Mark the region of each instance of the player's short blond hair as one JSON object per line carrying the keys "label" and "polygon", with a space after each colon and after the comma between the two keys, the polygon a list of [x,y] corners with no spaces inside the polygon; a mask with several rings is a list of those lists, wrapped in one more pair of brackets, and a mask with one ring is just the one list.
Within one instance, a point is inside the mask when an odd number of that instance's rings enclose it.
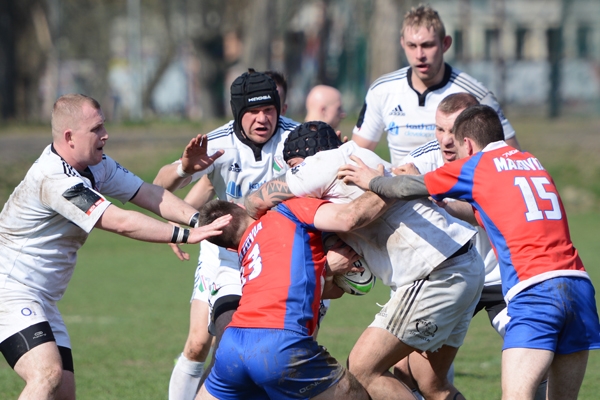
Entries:
{"label": "player's short blond hair", "polygon": [[479,104],[479,101],[472,95],[468,93],[463,92],[459,93],[456,93],[449,95],[442,100],[439,104],[437,110],[442,113],[448,115],[453,114],[460,110],[463,110],[469,107]]}
{"label": "player's short blond hair", "polygon": [[88,96],[81,94],[67,94],[58,98],[54,104],[51,117],[52,135],[56,138],[60,136],[64,130],[68,128],[67,124],[76,123],[76,121],[81,115],[82,108],[84,104],[88,104],[98,111],[101,107],[100,104],[94,99]]}
{"label": "player's short blond hair", "polygon": [[444,25],[438,13],[428,5],[419,4],[421,5],[411,8],[404,16],[401,32],[401,36],[404,36],[405,29],[409,27],[413,28],[424,27],[429,30],[429,29],[433,28],[435,33],[437,33],[440,39],[443,40],[446,34]]}

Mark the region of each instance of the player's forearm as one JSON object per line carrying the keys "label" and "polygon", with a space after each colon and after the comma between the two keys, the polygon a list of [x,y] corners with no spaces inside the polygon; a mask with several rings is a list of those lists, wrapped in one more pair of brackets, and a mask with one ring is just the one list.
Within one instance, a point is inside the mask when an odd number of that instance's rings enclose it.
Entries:
{"label": "player's forearm", "polygon": [[123,210],[111,204],[97,222],[95,226],[101,229],[134,239],[148,242],[163,243],[167,243],[171,241],[173,230],[173,226],[165,222],[160,221],[135,211]]}
{"label": "player's forearm", "polygon": [[191,180],[191,176],[185,177],[181,177],[177,172],[178,164],[169,164],[162,167],[159,171],[153,182],[154,184],[162,187],[167,190],[172,192],[189,184]]}
{"label": "player's forearm", "polygon": [[369,184],[369,189],[374,192],[382,196],[389,198],[394,198],[404,200],[411,200],[430,196],[425,185],[423,175],[400,175],[393,177],[377,177],[372,179]]}
{"label": "player's forearm", "polygon": [[197,211],[196,209],[162,187],[152,184],[144,183],[136,195],[132,200],[133,203],[166,219],[177,223],[187,225],[192,217]]}
{"label": "player's forearm", "polygon": [[377,146],[378,142],[377,141],[373,141],[366,139],[359,135],[355,134],[352,135],[352,140],[359,146],[363,148],[370,149],[368,150],[374,151]]}
{"label": "player's forearm", "polygon": [[231,216],[227,215],[219,218],[208,225],[196,228],[187,228],[174,226],[166,222],[163,222],[135,211],[125,210],[120,209],[114,205],[110,205],[96,223],[95,227],[127,237],[134,239],[148,242],[163,243],[197,243],[210,237],[222,233],[221,229],[231,221]]}
{"label": "player's forearm", "polygon": [[215,193],[214,188],[211,182],[207,176],[203,176],[192,188],[185,197],[184,201],[189,204],[196,209],[199,210],[209,201],[215,197]]}
{"label": "player's forearm", "polygon": [[464,201],[446,201],[444,208],[448,213],[456,218],[463,220],[469,223],[474,226],[479,226],[474,214],[473,207],[468,203]]}
{"label": "player's forearm", "polygon": [[372,192],[365,192],[363,195],[349,203],[347,208],[340,214],[340,219],[346,219],[346,227],[345,231],[350,231],[361,227],[371,222],[384,212],[393,201],[394,200],[384,199]]}
{"label": "player's forearm", "polygon": [[266,211],[280,203],[291,198],[295,197],[293,193],[290,190],[285,179],[285,174],[279,177],[265,183],[257,190],[245,196],[244,201],[244,205],[248,214],[254,218],[258,218],[267,212]]}

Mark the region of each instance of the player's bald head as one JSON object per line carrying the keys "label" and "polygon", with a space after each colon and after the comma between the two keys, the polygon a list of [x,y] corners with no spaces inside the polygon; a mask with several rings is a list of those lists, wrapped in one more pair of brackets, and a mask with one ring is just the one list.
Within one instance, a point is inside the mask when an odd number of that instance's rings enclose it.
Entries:
{"label": "player's bald head", "polygon": [[304,121],[322,121],[330,125],[335,129],[337,128],[341,119],[345,117],[345,113],[343,112],[341,94],[336,88],[325,85],[317,85],[311,89],[306,98],[306,107],[307,113]]}
{"label": "player's bald head", "polygon": [[82,107],[86,104],[97,110],[101,109],[100,104],[94,99],[88,96],[81,94],[67,94],[58,98],[54,104],[51,118],[51,122],[53,139],[58,139],[62,137],[62,133],[67,129],[71,129],[77,126],[82,116]]}
{"label": "player's bald head", "polygon": [[333,100],[339,100],[341,97],[340,91],[333,87],[325,85],[315,85],[311,90],[307,96],[307,109],[309,102],[330,102]]}

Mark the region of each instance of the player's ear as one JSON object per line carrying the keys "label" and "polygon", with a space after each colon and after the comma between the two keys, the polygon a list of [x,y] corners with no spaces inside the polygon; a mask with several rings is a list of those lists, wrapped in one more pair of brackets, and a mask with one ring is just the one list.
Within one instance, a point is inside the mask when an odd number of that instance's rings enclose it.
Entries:
{"label": "player's ear", "polygon": [[464,139],[465,141],[465,145],[467,150],[467,154],[470,156],[476,153],[477,152],[474,145],[474,141],[470,138],[466,137]]}
{"label": "player's ear", "polygon": [[448,35],[447,35],[442,39],[443,51],[444,53],[449,49],[452,43],[452,37]]}
{"label": "player's ear", "polygon": [[71,129],[68,129],[63,132],[63,138],[65,142],[65,143],[69,144],[72,140],[72,133],[73,133]]}

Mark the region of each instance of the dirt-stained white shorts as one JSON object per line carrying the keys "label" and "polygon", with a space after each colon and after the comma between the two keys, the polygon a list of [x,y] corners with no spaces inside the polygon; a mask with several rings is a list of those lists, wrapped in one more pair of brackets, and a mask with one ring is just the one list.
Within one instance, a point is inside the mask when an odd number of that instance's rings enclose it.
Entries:
{"label": "dirt-stained white shorts", "polygon": [[467,253],[448,259],[433,270],[427,279],[419,280],[397,289],[391,298],[377,315],[370,326],[385,329],[397,337],[404,343],[422,351],[435,351],[443,345],[458,347],[462,345],[475,308],[479,300],[483,286],[485,273],[483,261],[473,246]]}
{"label": "dirt-stained white shorts", "polygon": [[224,265],[217,265],[210,263],[200,261],[196,270],[194,286],[191,300],[198,300],[209,304],[208,324],[209,332],[214,335],[213,314],[213,308],[219,298],[230,295],[242,296],[242,290],[240,270],[238,268],[234,268]]}
{"label": "dirt-stained white shorts", "polygon": [[[236,295],[241,297],[242,293],[241,276],[239,270],[226,266],[214,266],[212,263],[200,262],[195,273],[195,280],[193,292],[191,300],[197,300],[205,302],[209,304],[209,313],[208,318],[209,328],[209,332],[213,333],[214,329],[212,317],[213,307],[219,298],[230,295]],[[319,324],[329,309],[330,304],[330,300],[321,300]]]}
{"label": "dirt-stained white shorts", "polygon": [[192,300],[198,300],[206,302],[210,304],[214,304],[218,298],[228,295],[237,295],[241,296],[241,277],[239,269],[221,265],[221,266],[204,262],[200,262],[196,270],[194,287],[192,296]]}
{"label": "dirt-stained white shorts", "polygon": [[26,286],[10,278],[5,278],[3,287],[0,287],[0,343],[15,334],[33,325],[41,322],[48,321],[51,327],[57,345],[62,347],[71,348],[70,339],[64,322],[55,303],[44,299],[37,291]]}

